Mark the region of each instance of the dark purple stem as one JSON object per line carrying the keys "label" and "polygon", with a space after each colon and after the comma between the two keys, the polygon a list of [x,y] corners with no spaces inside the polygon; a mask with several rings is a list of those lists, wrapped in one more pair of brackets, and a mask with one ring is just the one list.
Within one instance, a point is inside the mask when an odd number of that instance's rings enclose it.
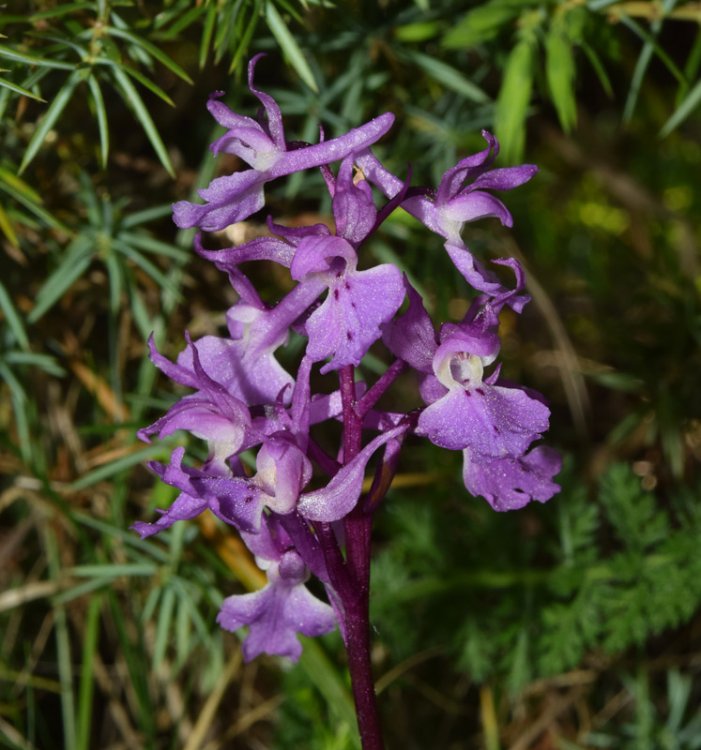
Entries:
{"label": "dark purple stem", "polygon": [[357,412],[361,419],[368,413],[401,373],[406,369],[407,365],[403,360],[397,359],[365,393],[358,401],[357,406]]}
{"label": "dark purple stem", "polygon": [[[376,699],[370,654],[369,606],[371,515],[364,512],[361,502],[343,521],[346,538],[346,567],[350,586],[339,594],[342,600],[345,616],[345,642],[358,723],[363,750],[380,750],[384,747]],[[349,366],[342,369],[339,374],[343,411],[343,462],[348,463],[361,450],[362,419],[358,410],[354,380],[354,368]]]}

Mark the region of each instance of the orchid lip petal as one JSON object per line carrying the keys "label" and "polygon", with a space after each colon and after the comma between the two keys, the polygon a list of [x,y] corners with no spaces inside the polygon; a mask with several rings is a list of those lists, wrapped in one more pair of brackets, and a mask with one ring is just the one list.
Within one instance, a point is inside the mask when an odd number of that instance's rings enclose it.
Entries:
{"label": "orchid lip petal", "polygon": [[306,518],[313,521],[330,522],[339,520],[348,514],[355,506],[360,496],[365,469],[371,457],[376,450],[393,438],[406,431],[408,426],[403,424],[387,431],[370,442],[347,464],[343,466],[324,488],[314,491],[302,494],[297,508],[299,513]]}

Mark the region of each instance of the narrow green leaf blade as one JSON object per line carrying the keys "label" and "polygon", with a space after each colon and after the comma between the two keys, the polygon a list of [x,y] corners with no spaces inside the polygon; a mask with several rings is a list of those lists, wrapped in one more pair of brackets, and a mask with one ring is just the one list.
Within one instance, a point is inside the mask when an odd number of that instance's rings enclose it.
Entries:
{"label": "narrow green leaf blade", "polygon": [[107,165],[109,150],[109,135],[108,120],[104,100],[100,86],[95,76],[91,75],[88,79],[88,84],[95,109],[95,113],[97,118],[100,143],[100,163],[103,170]]}
{"label": "narrow green leaf blade", "polygon": [[525,124],[528,107],[530,102],[533,79],[533,66],[534,48],[530,39],[522,39],[512,50],[507,61],[504,77],[495,108],[495,130],[501,144],[501,152],[507,161],[512,162],[518,161],[523,152],[525,141]]}
{"label": "narrow green leaf blade", "polygon": [[19,315],[14,306],[7,291],[0,280],[0,308],[3,312],[8,325],[15,339],[21,348],[25,349],[29,349],[29,342]]}
{"label": "narrow green leaf blade", "polygon": [[701,102],[701,80],[699,80],[693,88],[688,93],[680,104],[661,129],[660,136],[664,138],[680,125],[694,110]]}
{"label": "narrow green leaf blade", "polygon": [[44,99],[30,91],[4,78],[0,78],[0,86],[8,89],[20,95],[25,96],[40,102],[45,103]]}
{"label": "narrow green leaf blade", "polygon": [[118,87],[121,91],[125,100],[133,109],[162,164],[171,176],[175,178],[175,172],[169,156],[158,131],[143,101],[126,74],[119,68],[115,66],[113,72]]}
{"label": "narrow green leaf blade", "polygon": [[272,2],[267,2],[265,10],[266,21],[271,32],[276,39],[286,57],[301,78],[314,93],[318,93],[318,87],[312,71],[303,54],[301,49],[289,30],[278,10]]}
{"label": "narrow green leaf blade", "polygon": [[192,80],[185,70],[161,50],[149,41],[138,36],[127,30],[115,28],[114,26],[110,26],[105,30],[108,35],[124,39],[141,48],[180,78],[190,84],[194,84]]}
{"label": "narrow green leaf blade", "polygon": [[57,121],[71,97],[81,77],[76,71],[70,75],[49,106],[46,112],[36,128],[28,145],[19,169],[20,174],[25,170],[36,154],[43,143],[49,131]]}
{"label": "narrow green leaf blade", "polygon": [[77,65],[68,63],[25,54],[4,45],[0,45],[0,57],[32,66],[51,68],[75,71]]}
{"label": "narrow green leaf blade", "polygon": [[552,100],[557,112],[560,123],[564,131],[568,133],[576,123],[577,113],[574,87],[575,83],[575,68],[572,47],[570,42],[562,31],[556,25],[552,25],[548,31],[546,39],[546,74]]}
{"label": "narrow green leaf blade", "polygon": [[93,248],[88,238],[80,238],[73,243],[71,248],[59,266],[46,281],[37,294],[35,306],[28,316],[29,323],[33,323],[40,319],[59,299],[85,271],[91,262],[93,254]]}
{"label": "narrow green leaf blade", "polygon": [[501,27],[509,22],[518,14],[520,10],[516,4],[511,5],[495,2],[479,5],[466,13],[445,35],[442,40],[442,45],[447,48],[456,49],[468,48],[490,40],[496,35]]}
{"label": "narrow green leaf blade", "polygon": [[19,241],[12,222],[9,216],[0,204],[0,229],[7,239],[10,244],[15,247],[19,247]]}
{"label": "narrow green leaf blade", "polygon": [[417,51],[412,51],[407,54],[410,59],[432,78],[445,87],[452,90],[471,101],[483,104],[490,100],[488,95],[480,88],[471,82],[456,69],[438,59]]}

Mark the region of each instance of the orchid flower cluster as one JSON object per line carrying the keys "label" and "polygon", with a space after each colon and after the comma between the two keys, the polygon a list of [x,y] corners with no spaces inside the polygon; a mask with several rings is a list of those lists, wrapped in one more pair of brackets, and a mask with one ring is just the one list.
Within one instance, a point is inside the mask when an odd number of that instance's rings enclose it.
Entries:
{"label": "orchid flower cluster", "polygon": [[[206,249],[201,234],[195,240],[196,251],[226,274],[238,298],[226,315],[228,334],[192,340],[186,333],[186,346],[173,363],[149,341],[152,362],[173,381],[192,390],[138,435],[147,442],[183,430],[208,443],[209,456],[201,465],[185,458],[185,448],[175,448],[168,464],[152,463],[149,467],[180,495],[153,523],[137,522],[133,528],[144,538],[207,511],[236,529],[266,575],[268,584],[257,592],[226,597],[217,620],[227,630],[249,627],[242,649],[247,661],[263,653],[298,658],[302,648],[297,635],[318,636],[339,627],[347,645],[352,673],[367,656],[367,611],[371,519],[394,477],[402,444],[412,435],[462,454],[465,489],[500,511],[520,508],[533,500],[545,502],[559,490],[553,479],[560,467],[559,455],[538,443],[548,427],[549,410],[540,394],[502,380],[497,363],[499,314],[506,306],[519,313],[527,302],[522,268],[513,258],[493,261],[511,270],[513,285],[504,285],[496,273],[474,258],[460,236],[465,223],[493,216],[509,227],[513,220],[503,203],[489,192],[513,189],[531,179],[537,167],[492,168],[499,149],[495,137],[483,131],[487,148],[458,162],[444,174],[437,188],[415,187],[386,170],[371,149],[394,123],[388,112],[341,136],[312,145],[287,140],[278,103],[253,85],[257,56],[248,65],[248,87],[262,105],[258,120],[234,113],[215,92],[208,101],[209,112],[227,132],[212,144],[212,152],[234,154],[250,168],[217,178],[199,194],[205,203],[175,203],[174,220],[178,227],[214,232],[246,219],[265,206],[265,183],[304,170],[319,167],[332,201],[333,231],[325,224],[291,228],[267,219],[270,234],[228,249]],[[420,295],[398,268],[388,263],[358,270],[361,247],[393,211],[402,208],[439,235],[453,264],[476,293],[464,319],[435,328]],[[266,304],[240,266],[256,261],[271,261],[288,269],[293,288],[275,305]],[[414,370],[425,407],[401,413],[378,409],[378,402],[403,371]],[[390,353],[391,363],[372,385],[361,381],[356,370],[371,346],[380,340]],[[291,331],[306,337],[306,348],[294,376],[280,365],[275,353],[287,344]],[[310,429],[331,419],[342,422],[342,445],[331,451],[318,443]],[[315,371],[338,374],[338,391],[312,393],[311,380]],[[305,585],[312,575],[324,585],[327,602],[316,597]],[[243,466],[242,453],[256,450],[255,473]],[[369,463],[378,454],[370,488],[362,491]]]}

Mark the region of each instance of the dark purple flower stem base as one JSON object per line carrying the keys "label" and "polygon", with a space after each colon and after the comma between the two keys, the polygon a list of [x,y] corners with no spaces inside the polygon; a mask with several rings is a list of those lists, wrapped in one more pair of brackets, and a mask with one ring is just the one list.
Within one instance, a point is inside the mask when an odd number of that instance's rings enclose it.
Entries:
{"label": "dark purple flower stem base", "polygon": [[[345,584],[339,591],[345,615],[345,642],[359,731],[363,750],[380,750],[384,747],[375,693],[370,654],[369,601],[370,569],[370,551],[372,516],[364,511],[362,503],[358,505],[344,520],[346,550],[345,569]],[[339,377],[343,408],[343,462],[348,463],[361,449],[362,420],[356,400],[353,366],[342,368]]]}

